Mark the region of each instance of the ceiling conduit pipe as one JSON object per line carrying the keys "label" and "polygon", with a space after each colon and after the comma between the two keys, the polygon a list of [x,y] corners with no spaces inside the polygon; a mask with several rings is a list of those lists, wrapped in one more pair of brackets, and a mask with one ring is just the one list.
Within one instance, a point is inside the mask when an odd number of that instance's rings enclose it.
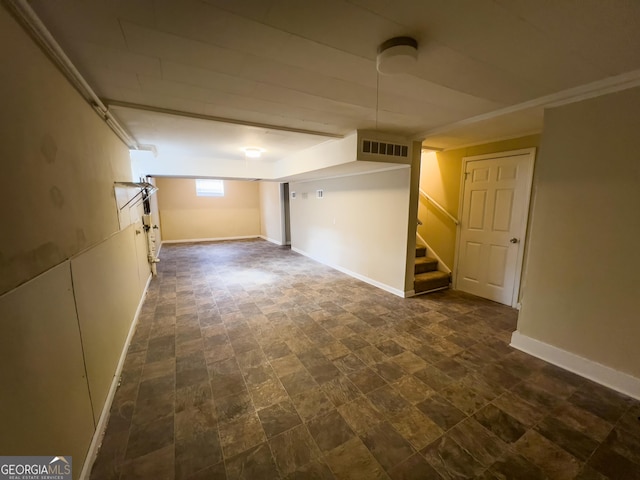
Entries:
{"label": "ceiling conduit pipe", "polygon": [[3,0],[15,16],[51,59],[54,63],[98,114],[124,143],[131,149],[138,149],[137,142],[118,122],[82,76],[26,0]]}

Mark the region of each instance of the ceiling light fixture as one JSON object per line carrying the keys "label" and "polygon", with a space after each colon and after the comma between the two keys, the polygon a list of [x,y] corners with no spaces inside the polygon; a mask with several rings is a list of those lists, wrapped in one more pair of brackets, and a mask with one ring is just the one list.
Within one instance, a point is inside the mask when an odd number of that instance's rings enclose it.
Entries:
{"label": "ceiling light fixture", "polygon": [[265,149],[257,147],[246,147],[242,149],[245,153],[246,157],[251,158],[259,158],[262,154],[262,153],[266,151]]}
{"label": "ceiling light fixture", "polygon": [[387,75],[405,73],[409,73],[416,64],[418,56],[417,50],[418,44],[414,38],[408,37],[394,37],[384,42],[378,47],[377,62],[377,72]]}

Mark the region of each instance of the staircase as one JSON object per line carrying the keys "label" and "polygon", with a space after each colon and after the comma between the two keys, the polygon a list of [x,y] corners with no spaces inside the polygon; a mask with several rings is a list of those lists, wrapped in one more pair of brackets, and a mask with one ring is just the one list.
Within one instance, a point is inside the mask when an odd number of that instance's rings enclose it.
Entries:
{"label": "staircase", "polygon": [[416,248],[416,254],[414,270],[414,290],[415,294],[420,294],[448,288],[450,283],[450,274],[442,271],[438,271],[438,260],[427,256],[427,249],[425,245],[417,243]]}

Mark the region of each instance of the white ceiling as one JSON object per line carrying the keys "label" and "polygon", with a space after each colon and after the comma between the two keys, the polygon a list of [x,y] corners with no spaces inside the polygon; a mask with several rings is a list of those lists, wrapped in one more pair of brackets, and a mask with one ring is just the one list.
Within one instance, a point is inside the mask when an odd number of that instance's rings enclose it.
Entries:
{"label": "white ceiling", "polygon": [[[184,0],[30,0],[31,5],[100,98],[202,115],[340,135],[359,129],[380,129],[423,140],[425,145],[446,148],[541,131],[543,106],[575,96],[635,82],[640,78],[640,1],[612,0]],[[247,142],[266,148],[272,156],[327,140],[322,137],[190,119],[119,106],[112,111],[140,143],[210,155],[238,155]],[[419,44],[418,66],[411,75],[378,76],[375,67],[376,47],[386,39],[403,34],[415,37]]]}
{"label": "white ceiling", "polygon": [[121,107],[114,107],[112,111],[119,120],[135,133],[136,138],[144,140],[142,145],[153,145],[158,152],[178,160],[183,156],[198,158],[211,158],[225,160],[245,160],[244,147],[258,147],[264,150],[261,156],[261,161],[272,163],[286,156],[291,152],[308,148],[327,141],[326,137],[227,123],[207,121],[199,119]]}

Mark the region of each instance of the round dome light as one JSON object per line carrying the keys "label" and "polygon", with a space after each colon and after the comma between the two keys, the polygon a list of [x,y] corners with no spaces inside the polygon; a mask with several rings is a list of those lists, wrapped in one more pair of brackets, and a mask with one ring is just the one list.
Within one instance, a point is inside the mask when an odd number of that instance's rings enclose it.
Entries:
{"label": "round dome light", "polygon": [[394,37],[382,43],[378,48],[377,61],[377,69],[380,74],[397,74],[410,72],[416,66],[418,55],[417,50],[418,44],[416,40],[410,37]]}
{"label": "round dome light", "polygon": [[264,151],[265,153],[265,149],[257,147],[246,147],[242,149],[245,153],[246,157],[253,158],[259,158]]}

